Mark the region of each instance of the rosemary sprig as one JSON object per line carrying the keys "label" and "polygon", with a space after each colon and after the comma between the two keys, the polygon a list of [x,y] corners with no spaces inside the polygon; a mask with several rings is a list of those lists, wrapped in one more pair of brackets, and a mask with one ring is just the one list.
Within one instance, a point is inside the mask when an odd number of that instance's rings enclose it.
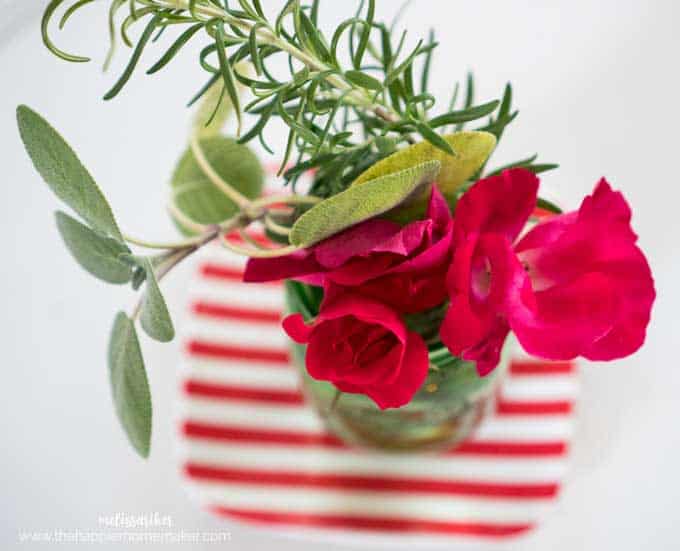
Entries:
{"label": "rosemary sprig", "polygon": [[[257,139],[269,150],[264,134],[269,123],[276,117],[289,127],[289,138],[281,166],[281,172],[293,162],[294,168],[286,173],[286,180],[294,186],[305,168],[323,168],[313,192],[324,198],[343,190],[368,159],[375,162],[400,145],[423,139],[451,154],[455,153],[436,131],[452,124],[458,130],[487,116],[492,120],[480,128],[500,136],[517,114],[510,109],[511,95],[509,88],[501,100],[474,105],[474,82],[470,75],[462,108],[456,108],[455,101],[444,113],[434,114],[437,100],[427,91],[436,43],[434,34],[407,50],[404,32],[395,40],[395,26],[376,20],[375,0],[362,0],[355,15],[339,23],[330,37],[319,31],[320,1],[288,0],[281,11],[269,18],[259,0],[237,0],[238,7],[216,0],[110,0],[109,25],[113,50],[118,33],[133,50],[129,65],[104,99],[112,99],[121,92],[134,73],[143,51],[156,43],[159,31],[178,26],[180,32],[148,71],[151,75],[168,66],[188,43],[203,35],[207,43],[200,53],[199,64],[209,75],[208,81],[190,102],[195,102],[216,82],[223,80],[222,101],[230,101],[234,106],[240,131],[243,114],[256,117],[255,123],[239,137],[240,144]],[[65,7],[62,23],[90,2],[75,2],[66,7],[67,0],[51,0],[42,19],[45,44],[57,56],[70,61],[87,61],[84,57],[71,55],[57,48],[49,36],[49,23],[61,6]],[[269,68],[273,57],[285,57],[289,70],[287,77],[275,76]],[[134,46],[130,34],[131,27],[145,19],[147,24]],[[250,89],[251,101],[241,107],[236,83]],[[350,58],[346,61],[340,51],[347,39]],[[254,74],[243,69],[245,61],[254,68]],[[119,24],[116,15],[126,11],[125,16]]]}

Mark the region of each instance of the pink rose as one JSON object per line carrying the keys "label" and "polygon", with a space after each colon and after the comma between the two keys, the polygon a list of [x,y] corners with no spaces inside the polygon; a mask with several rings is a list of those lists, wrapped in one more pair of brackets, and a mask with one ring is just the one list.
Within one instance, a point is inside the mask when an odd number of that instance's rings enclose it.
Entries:
{"label": "pink rose", "polygon": [[447,203],[437,188],[433,188],[426,219],[412,222],[403,227],[392,221],[381,219],[371,219],[328,239],[309,249],[282,258],[249,260],[244,278],[248,282],[260,282],[281,279],[295,279],[312,285],[350,287],[355,291],[379,300],[401,312],[413,313],[429,309],[443,303],[447,297],[445,282],[451,255],[451,237],[453,222]]}
{"label": "pink rose", "polygon": [[397,313],[383,304],[360,295],[342,292],[323,302],[319,315],[312,325],[306,325],[300,313],[289,316],[283,322],[284,329],[292,339],[301,344],[307,344],[306,366],[309,373],[314,379],[332,382],[342,392],[366,394],[382,409],[400,407],[408,403],[423,384],[428,373],[429,363],[427,347],[419,335],[407,329]]}
{"label": "pink rose", "polygon": [[511,329],[529,354],[552,360],[568,360],[580,356],[595,360],[609,360],[630,355],[643,344],[655,294],[653,280],[647,261],[635,243],[637,239],[630,226],[631,212],[623,196],[602,180],[578,211],[555,217],[538,225],[514,244],[535,206],[539,180],[527,170],[514,169],[476,183],[461,199],[457,207],[454,228],[454,257],[447,280],[452,303],[441,329],[441,339],[453,353],[477,362],[480,374],[486,374],[497,365],[501,347]]}

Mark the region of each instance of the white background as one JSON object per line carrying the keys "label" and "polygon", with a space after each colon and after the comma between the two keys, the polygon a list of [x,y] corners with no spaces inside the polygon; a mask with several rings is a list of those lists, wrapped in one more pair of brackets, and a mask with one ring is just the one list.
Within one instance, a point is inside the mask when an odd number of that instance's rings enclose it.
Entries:
{"label": "white background", "polygon": [[[175,373],[179,344],[163,347],[145,342],[155,406],[152,458],[145,464],[131,452],[115,420],[109,397],[104,351],[113,313],[133,299],[126,290],[107,288],[77,268],[58,239],[51,214],[58,204],[31,167],[20,145],[13,114],[17,103],[27,103],[41,112],[66,135],[105,190],[125,231],[162,240],[173,233],[163,209],[169,173],[184,144],[189,115],[182,106],[204,80],[193,55],[187,55],[155,78],[139,73],[117,101],[105,103],[100,99],[125,62],[127,51],[118,57],[113,73],[103,77],[98,69],[106,49],[105,5],[96,3],[70,23],[69,31],[56,35],[64,48],[91,55],[97,63],[74,65],[57,60],[41,46],[36,16],[46,1],[0,1],[0,190],[1,263],[0,336],[1,347],[0,423],[3,449],[0,460],[0,536],[4,548],[15,546],[19,530],[94,529],[101,514],[158,512],[173,517],[175,527],[190,530],[231,530],[233,549],[316,549],[315,545],[282,540],[249,529],[225,524],[196,509],[181,488],[173,454]],[[680,343],[680,258],[679,103],[680,4],[676,0],[586,1],[418,0],[408,12],[407,24],[411,40],[435,26],[442,44],[433,77],[435,93],[443,98],[469,67],[478,75],[481,100],[497,98],[506,80],[512,80],[521,114],[495,159],[499,163],[539,151],[543,160],[561,162],[562,168],[544,179],[573,208],[603,174],[624,191],[635,209],[634,224],[655,273],[659,295],[646,347],[633,358],[611,365],[585,365],[572,473],[555,515],[530,536],[511,545],[518,550],[677,549],[680,493],[680,376],[677,347]],[[182,290],[189,274],[185,268],[169,280],[168,295],[179,319],[183,311]],[[326,26],[349,14],[355,3],[322,1]],[[379,14],[389,19],[399,3],[379,0]],[[143,57],[146,68],[161,51]],[[327,550],[348,548],[327,544]]]}

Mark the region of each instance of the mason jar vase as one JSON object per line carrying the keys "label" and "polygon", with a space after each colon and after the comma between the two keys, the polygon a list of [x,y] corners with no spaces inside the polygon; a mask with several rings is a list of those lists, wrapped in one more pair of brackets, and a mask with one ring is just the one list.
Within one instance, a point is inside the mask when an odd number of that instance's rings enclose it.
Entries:
{"label": "mason jar vase", "polygon": [[[510,337],[504,347],[498,367],[485,377],[479,376],[474,363],[450,356],[446,350],[438,350],[437,362],[432,362],[427,378],[410,403],[400,408],[382,410],[368,397],[362,394],[340,393],[332,383],[313,379],[308,373],[305,364],[306,345],[291,343],[292,360],[300,375],[304,394],[324,421],[330,432],[349,445],[386,451],[401,452],[450,449],[468,438],[484,419],[493,412],[499,387],[508,369],[513,345]],[[442,358],[441,354],[446,354],[449,358]]]}

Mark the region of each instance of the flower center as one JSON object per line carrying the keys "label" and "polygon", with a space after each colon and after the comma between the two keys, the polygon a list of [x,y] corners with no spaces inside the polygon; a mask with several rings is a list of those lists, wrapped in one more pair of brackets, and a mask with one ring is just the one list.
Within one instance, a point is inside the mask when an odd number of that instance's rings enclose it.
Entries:
{"label": "flower center", "polygon": [[474,298],[480,302],[485,300],[489,295],[491,287],[491,266],[488,257],[483,257],[479,256],[474,259],[471,271],[471,288]]}

